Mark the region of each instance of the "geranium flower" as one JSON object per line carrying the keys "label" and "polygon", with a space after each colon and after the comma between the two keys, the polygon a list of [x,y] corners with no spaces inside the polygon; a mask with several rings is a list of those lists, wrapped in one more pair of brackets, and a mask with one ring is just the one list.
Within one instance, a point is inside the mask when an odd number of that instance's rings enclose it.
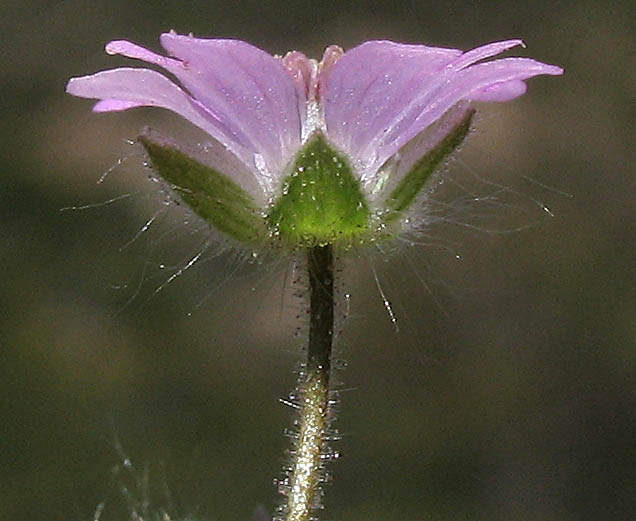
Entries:
{"label": "geranium flower", "polygon": [[69,80],[67,93],[100,100],[93,108],[97,112],[119,111],[142,106],[163,107],[182,116],[214,138],[213,153],[203,162],[186,155],[171,143],[146,132],[139,138],[159,174],[194,211],[218,229],[240,241],[251,242],[275,239],[291,246],[362,242],[401,231],[405,216],[438,165],[460,144],[470,128],[474,101],[508,102],[526,91],[525,80],[536,75],[561,75],[563,69],[527,58],[506,58],[484,61],[522,43],[519,39],[493,43],[467,51],[371,40],[345,52],[337,46],[328,46],[320,63],[295,50],[282,57],[273,56],[245,42],[236,40],[201,39],[169,32],[160,36],[167,58],[125,40],[107,43],[106,52],[135,58],[165,69],[174,79],[145,68],[119,68]]}

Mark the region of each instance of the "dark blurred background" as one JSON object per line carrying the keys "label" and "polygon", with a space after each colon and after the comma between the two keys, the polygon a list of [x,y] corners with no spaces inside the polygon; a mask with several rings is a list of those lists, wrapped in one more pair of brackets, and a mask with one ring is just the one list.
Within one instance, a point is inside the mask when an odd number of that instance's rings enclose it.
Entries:
{"label": "dark blurred background", "polygon": [[[98,116],[90,112],[91,102],[64,95],[66,79],[126,63],[102,53],[105,42],[123,37],[159,51],[158,34],[166,30],[247,40],[275,54],[296,48],[318,57],[325,46],[336,42],[346,48],[373,37],[462,48],[519,36],[529,45],[517,53],[564,66],[565,77],[532,79],[526,96],[512,103],[484,106],[476,130],[444,175],[445,182],[434,195],[434,215],[442,219],[397,252],[362,252],[342,261],[339,291],[350,294],[348,314],[338,341],[342,408],[337,424],[344,437],[336,446],[345,456],[331,468],[335,483],[328,487],[324,518],[342,521],[397,520],[562,521],[635,520],[636,516],[636,275],[634,263],[636,71],[633,2],[487,2],[450,0],[430,2],[241,1],[229,2],[34,1],[4,2],[0,10],[0,111],[1,117],[0,234],[0,519],[10,521],[126,520],[136,508],[148,519],[159,518],[164,506],[172,519],[248,521],[257,503],[271,510],[278,500],[272,480],[279,475],[293,411],[277,401],[293,388],[302,339],[293,336],[302,303],[295,298],[289,261],[270,261],[262,267],[219,245],[205,246],[210,234],[178,207],[168,207],[144,168],[138,148],[126,143],[146,124],[183,137],[191,131],[185,123],[157,109]],[[397,315],[398,332],[386,312],[372,270]],[[203,250],[202,262],[165,284],[189,259]],[[120,198],[115,202],[82,210],[60,210]],[[156,215],[148,231],[135,236]],[[102,184],[97,180],[115,165]]]}

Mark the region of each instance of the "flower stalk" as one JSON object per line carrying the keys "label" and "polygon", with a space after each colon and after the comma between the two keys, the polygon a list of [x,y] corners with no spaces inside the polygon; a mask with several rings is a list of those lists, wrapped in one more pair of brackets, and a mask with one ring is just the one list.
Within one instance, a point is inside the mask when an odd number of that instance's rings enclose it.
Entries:
{"label": "flower stalk", "polygon": [[324,462],[333,456],[326,446],[328,429],[331,418],[329,395],[329,386],[334,324],[334,311],[333,250],[331,245],[310,247],[307,251],[307,264],[310,292],[310,318],[308,356],[305,370],[300,373],[298,434],[294,448],[291,452],[292,462],[288,483],[286,504],[282,508],[284,521],[309,521],[312,517],[312,511],[319,506],[321,493],[320,487],[324,479]]}

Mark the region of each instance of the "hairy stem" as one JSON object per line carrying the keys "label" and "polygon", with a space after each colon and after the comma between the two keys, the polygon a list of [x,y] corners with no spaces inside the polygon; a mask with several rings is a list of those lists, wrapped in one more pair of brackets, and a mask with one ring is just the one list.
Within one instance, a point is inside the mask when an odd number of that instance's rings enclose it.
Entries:
{"label": "hairy stem", "polygon": [[297,440],[292,455],[292,463],[286,504],[284,510],[286,521],[309,521],[312,517],[312,512],[320,502],[320,488],[323,477],[324,460],[329,458],[326,445],[326,434],[329,422],[329,383],[334,322],[333,257],[332,246],[314,246],[307,251],[307,262],[310,290],[310,321],[308,355],[306,370],[301,374],[299,400],[300,414]]}

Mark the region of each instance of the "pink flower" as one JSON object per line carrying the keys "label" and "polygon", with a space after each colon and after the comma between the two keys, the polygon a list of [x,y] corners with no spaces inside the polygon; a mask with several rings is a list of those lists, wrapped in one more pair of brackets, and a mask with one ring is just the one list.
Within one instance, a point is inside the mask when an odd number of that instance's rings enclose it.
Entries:
{"label": "pink flower", "polygon": [[[141,106],[163,107],[177,113],[205,131],[225,148],[211,166],[240,184],[241,176],[251,175],[256,182],[243,186],[258,205],[264,208],[280,197],[285,178],[289,176],[299,153],[313,136],[320,135],[330,147],[348,162],[353,176],[357,179],[365,202],[373,211],[381,209],[389,194],[423,157],[430,152],[472,112],[471,101],[507,101],[522,95],[526,89],[525,80],[538,75],[561,75],[563,69],[527,58],[504,58],[485,61],[523,42],[514,40],[493,43],[468,51],[402,44],[386,41],[368,41],[346,52],[335,46],[328,47],[319,63],[294,50],[282,58],[273,56],[247,43],[238,40],[202,39],[170,33],[161,34],[161,44],[171,57],[162,56],[127,41],[112,41],[106,47],[107,52],[141,60],[166,70],[176,81],[148,68],[119,68],[69,80],[67,91],[72,95],[101,100],[93,107],[96,112],[119,111]],[[228,170],[227,164],[237,165],[230,170],[242,170],[240,175]]]}

